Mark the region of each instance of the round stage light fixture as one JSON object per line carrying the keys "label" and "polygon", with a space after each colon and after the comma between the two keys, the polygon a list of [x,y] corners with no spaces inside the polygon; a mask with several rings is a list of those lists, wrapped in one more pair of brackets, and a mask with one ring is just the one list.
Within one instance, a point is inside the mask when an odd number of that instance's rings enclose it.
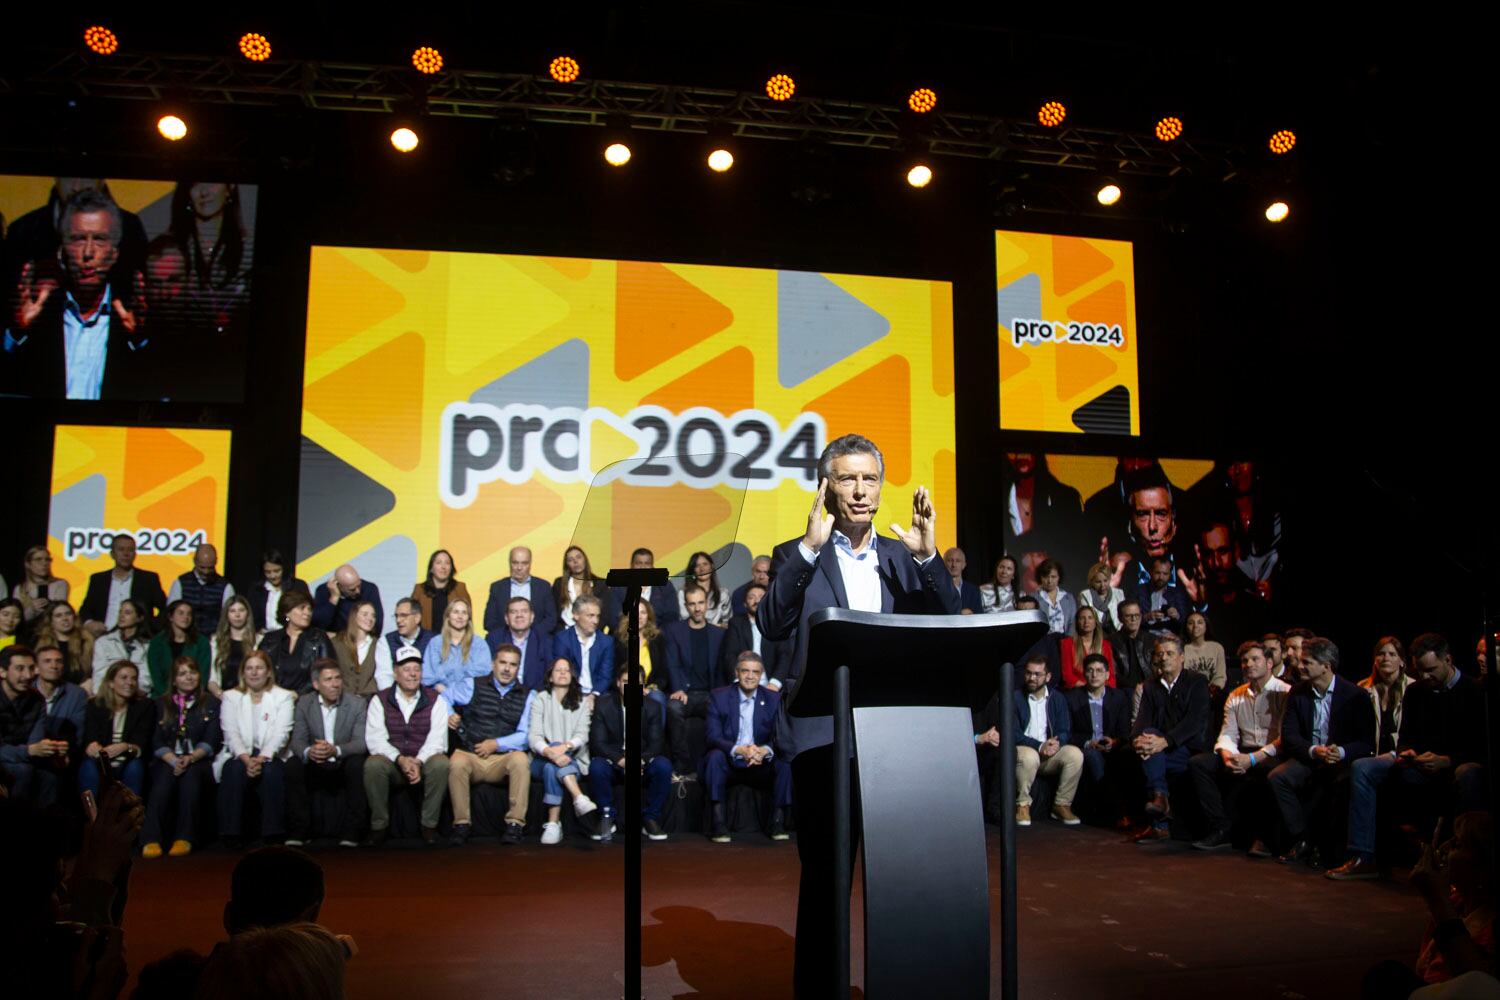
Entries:
{"label": "round stage light fixture", "polygon": [[766,83],[766,92],[768,97],[775,101],[787,101],[795,94],[795,82],[791,76],[779,73],[770,77]]}
{"label": "round stage light fixture", "polygon": [[416,131],[407,126],[399,126],[390,133],[390,142],[395,149],[402,153],[409,153],[418,147],[420,141]]}
{"label": "round stage light fixture", "polygon": [[907,104],[910,110],[916,113],[925,113],[934,109],[937,102],[937,95],[931,88],[919,88],[910,93]]}
{"label": "round stage light fixture", "polygon": [[1037,117],[1040,124],[1047,127],[1058,127],[1066,119],[1067,109],[1060,101],[1047,101],[1039,108]]}
{"label": "round stage light fixture", "polygon": [[271,46],[266,36],[258,33],[250,32],[241,36],[238,43],[239,52],[248,60],[256,62],[266,61],[271,55]]}
{"label": "round stage light fixture", "polygon": [[1105,178],[1100,181],[1095,195],[1098,202],[1102,205],[1107,207],[1115,205],[1121,200],[1123,192],[1119,184],[1111,178]]}
{"label": "round stage light fixture", "polygon": [[629,146],[622,142],[617,141],[609,144],[604,150],[604,160],[613,167],[621,167],[627,164],[633,155]]}
{"label": "round stage light fixture", "polygon": [[721,147],[711,151],[707,158],[707,166],[716,173],[726,173],[734,164],[734,157],[730,150]]}
{"label": "round stage light fixture", "polygon": [[1157,121],[1154,132],[1157,138],[1163,142],[1172,142],[1182,135],[1184,127],[1182,120],[1174,116],[1167,116]]}
{"label": "round stage light fixture", "polygon": [[1268,142],[1268,146],[1271,152],[1276,155],[1285,155],[1293,149],[1296,143],[1296,134],[1289,130],[1279,130],[1272,134]]}
{"label": "round stage light fixture", "polygon": [[1289,216],[1290,212],[1289,206],[1286,202],[1277,200],[1271,203],[1265,208],[1265,216],[1268,222],[1275,223],[1279,223],[1285,220]]}
{"label": "round stage light fixture", "polygon": [[912,166],[906,174],[907,183],[914,188],[925,188],[930,184],[933,178],[933,171],[929,166],[923,163],[919,163]]}
{"label": "round stage light fixture", "polygon": [[109,55],[119,51],[119,40],[113,31],[101,25],[95,25],[87,28],[84,33],[84,41],[87,48],[96,54]]}
{"label": "round stage light fixture", "polygon": [[173,142],[180,141],[187,135],[188,129],[186,122],[180,117],[174,114],[167,114],[160,117],[157,123],[157,130],[162,137]]}
{"label": "round stage light fixture", "polygon": [[413,66],[417,71],[426,75],[436,74],[442,69],[443,59],[440,53],[436,48],[428,46],[421,46],[414,50],[411,57]]}
{"label": "round stage light fixture", "polygon": [[580,63],[571,56],[562,55],[555,58],[549,63],[549,74],[556,81],[560,83],[570,83],[575,81],[579,78],[581,71]]}

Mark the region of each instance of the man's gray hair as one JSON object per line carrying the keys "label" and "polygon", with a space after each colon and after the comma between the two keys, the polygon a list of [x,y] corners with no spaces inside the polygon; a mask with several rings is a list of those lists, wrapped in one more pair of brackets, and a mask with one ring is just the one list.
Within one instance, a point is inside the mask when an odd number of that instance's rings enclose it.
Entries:
{"label": "man's gray hair", "polygon": [[736,670],[740,663],[753,662],[759,665],[764,669],[764,662],[762,656],[752,650],[744,650],[737,656],[736,663]]}
{"label": "man's gray hair", "polygon": [[76,193],[64,204],[59,221],[59,235],[65,243],[72,215],[83,213],[106,212],[110,218],[109,230],[112,243],[117,247],[123,238],[123,223],[120,209],[108,194],[92,189],[85,189]]}
{"label": "man's gray hair", "polygon": [[1182,640],[1177,634],[1165,633],[1158,633],[1152,645],[1153,651],[1156,646],[1167,644],[1174,646],[1179,654],[1184,653],[1184,644]]}
{"label": "man's gray hair", "polygon": [[884,467],[883,456],[873,441],[861,435],[851,433],[838,438],[828,443],[820,456],[818,467],[820,479],[831,479],[831,463],[839,458],[855,454],[870,454],[876,459],[882,481],[884,477]]}
{"label": "man's gray hair", "polygon": [[572,602],[571,609],[572,613],[576,615],[580,612],[582,608],[587,606],[592,605],[602,613],[602,603],[598,597],[591,595],[581,595]]}

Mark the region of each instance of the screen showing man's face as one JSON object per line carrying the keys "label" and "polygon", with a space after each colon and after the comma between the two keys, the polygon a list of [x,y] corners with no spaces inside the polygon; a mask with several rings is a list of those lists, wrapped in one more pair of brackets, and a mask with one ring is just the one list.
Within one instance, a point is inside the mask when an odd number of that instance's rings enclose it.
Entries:
{"label": "screen showing man's face", "polygon": [[1200,549],[1205,568],[1215,582],[1222,587],[1229,584],[1235,565],[1235,551],[1229,528],[1223,524],[1214,524],[1201,534]]}
{"label": "screen showing man's face", "polygon": [[1165,554],[1176,533],[1175,518],[1169,490],[1161,487],[1153,487],[1137,491],[1131,495],[1131,518],[1136,537],[1144,547],[1147,555]]}
{"label": "screen showing man's face", "polygon": [[82,291],[93,291],[104,286],[109,271],[118,258],[118,249],[111,231],[111,215],[105,211],[81,211],[72,213],[68,219],[67,231],[62,236],[63,262],[73,288]]}

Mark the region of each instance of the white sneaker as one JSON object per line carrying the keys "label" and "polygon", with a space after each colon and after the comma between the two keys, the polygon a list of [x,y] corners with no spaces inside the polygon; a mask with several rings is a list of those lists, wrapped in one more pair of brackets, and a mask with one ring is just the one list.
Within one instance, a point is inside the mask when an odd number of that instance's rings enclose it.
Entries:
{"label": "white sneaker", "polygon": [[287,838],[284,842],[284,846],[291,847],[295,847],[299,848],[305,846],[306,842],[302,839],[294,838]]}
{"label": "white sneaker", "polygon": [[561,843],[563,839],[561,822],[546,822],[543,826],[543,830],[540,841],[541,845],[556,845]]}
{"label": "white sneaker", "polygon": [[596,810],[598,807],[586,794],[580,794],[574,801],[574,805],[575,815],[581,818]]}
{"label": "white sneaker", "polygon": [[349,848],[357,848],[359,845],[358,841],[350,839],[342,839],[338,842],[340,847]]}

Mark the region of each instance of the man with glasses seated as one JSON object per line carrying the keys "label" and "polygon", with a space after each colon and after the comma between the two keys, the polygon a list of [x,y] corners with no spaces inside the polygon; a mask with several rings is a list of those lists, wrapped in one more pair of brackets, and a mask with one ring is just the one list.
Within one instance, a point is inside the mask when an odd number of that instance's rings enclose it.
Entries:
{"label": "man with glasses seated", "polygon": [[397,601],[394,614],[396,629],[384,636],[384,642],[377,643],[375,653],[376,660],[375,677],[377,688],[382,690],[394,684],[394,664],[400,651],[406,648],[413,648],[420,654],[425,652],[426,645],[435,637],[436,633],[422,626],[422,612],[419,604],[409,597]]}

